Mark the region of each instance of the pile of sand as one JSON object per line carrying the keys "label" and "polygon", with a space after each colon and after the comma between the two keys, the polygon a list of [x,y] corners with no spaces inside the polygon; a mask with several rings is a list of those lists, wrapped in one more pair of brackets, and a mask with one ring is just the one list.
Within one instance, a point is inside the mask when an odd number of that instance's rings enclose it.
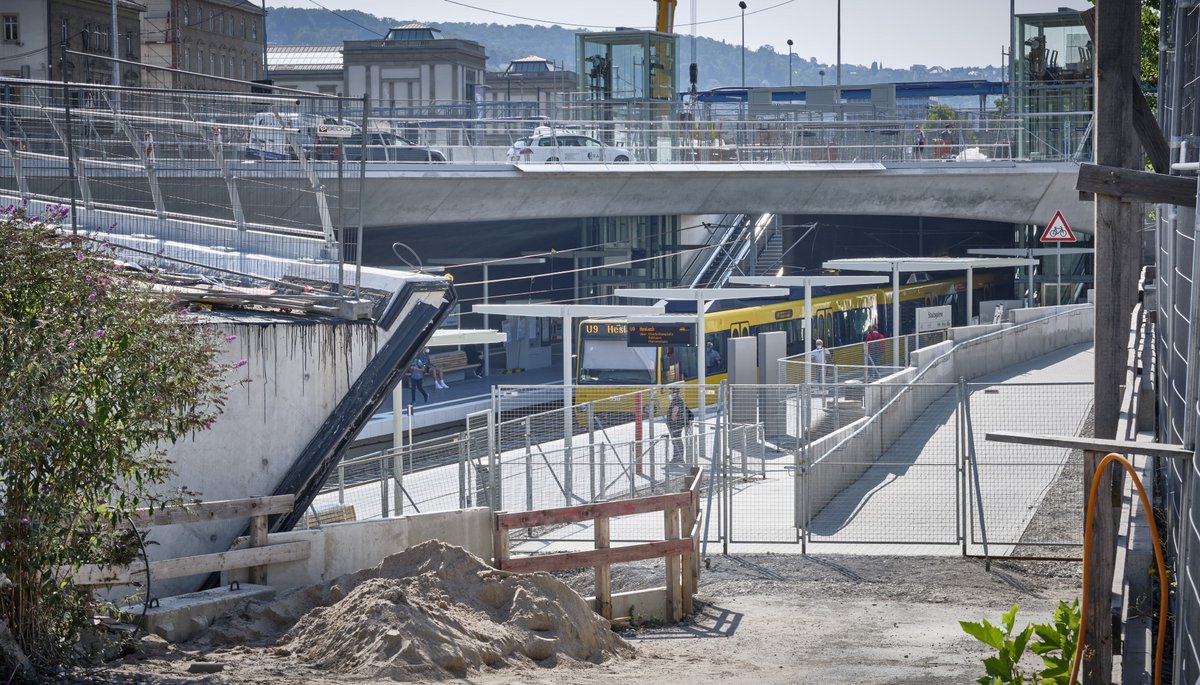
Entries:
{"label": "pile of sand", "polygon": [[271,645],[314,667],[358,676],[402,679],[462,677],[467,671],[531,660],[550,667],[564,660],[599,662],[632,655],[632,648],[570,588],[549,574],[515,574],[494,570],[462,548],[429,541],[383,560],[378,567],[291,592],[270,603],[249,603],[238,616],[218,622],[201,640],[213,646],[236,644]]}

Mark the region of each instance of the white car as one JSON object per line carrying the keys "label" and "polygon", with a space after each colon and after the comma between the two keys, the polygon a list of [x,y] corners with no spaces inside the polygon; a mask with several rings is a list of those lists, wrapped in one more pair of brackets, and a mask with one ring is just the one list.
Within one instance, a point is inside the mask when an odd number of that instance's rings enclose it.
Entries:
{"label": "white car", "polygon": [[595,139],[584,135],[560,132],[539,134],[516,141],[506,154],[509,163],[626,163],[636,161],[632,153],[625,149],[606,145]]}

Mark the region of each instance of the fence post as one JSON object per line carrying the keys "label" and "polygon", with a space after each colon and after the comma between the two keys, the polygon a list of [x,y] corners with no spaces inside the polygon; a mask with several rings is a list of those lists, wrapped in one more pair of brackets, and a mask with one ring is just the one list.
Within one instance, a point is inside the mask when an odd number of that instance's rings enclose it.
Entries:
{"label": "fence post", "polygon": [[532,467],[533,463],[532,456],[532,441],[530,417],[526,416],[524,420],[525,444],[526,496],[526,511],[533,511],[533,480]]}
{"label": "fence post", "polygon": [[404,506],[403,505],[403,477],[404,455],[403,451],[399,451],[393,457],[394,485],[394,501],[393,508],[397,516],[403,515]]}
{"label": "fence post", "polygon": [[653,493],[653,488],[656,477],[656,469],[655,465],[656,449],[655,422],[657,403],[657,396],[652,394],[650,400],[650,415],[648,421],[649,459],[650,465],[650,472],[651,490]]}
{"label": "fence post", "polygon": [[599,478],[599,498],[602,499],[606,497],[607,486],[606,465],[606,456],[605,458],[606,446],[605,442],[598,445],[599,453],[599,460],[598,464]]}
{"label": "fence post", "polygon": [[[611,582],[611,566],[606,563],[595,566],[595,611],[606,619],[612,619]],[[607,517],[599,517],[595,519],[594,531],[595,549],[608,549],[610,544],[609,524],[611,520]]]}
{"label": "fence post", "polygon": [[380,474],[379,478],[381,490],[380,496],[381,510],[381,518],[389,518],[388,480],[386,470],[386,457],[381,456],[379,462]]}
{"label": "fence post", "polygon": [[345,468],[344,464],[339,463],[338,468],[338,504],[345,504]]}
{"label": "fence post", "polygon": [[471,502],[467,494],[468,490],[467,481],[467,470],[466,466],[467,456],[467,445],[465,440],[460,437],[455,440],[458,447],[459,459],[458,479],[459,481],[459,496],[460,508],[466,508],[470,506]]}
{"label": "fence post", "polygon": [[596,476],[596,450],[594,418],[594,406],[588,402],[587,409],[588,449],[589,465],[590,501],[596,501],[597,497]]}
{"label": "fence post", "polygon": [[636,497],[636,481],[635,460],[640,462],[639,445],[638,441],[630,442],[629,450],[630,448],[629,468],[627,468],[631,498]]}

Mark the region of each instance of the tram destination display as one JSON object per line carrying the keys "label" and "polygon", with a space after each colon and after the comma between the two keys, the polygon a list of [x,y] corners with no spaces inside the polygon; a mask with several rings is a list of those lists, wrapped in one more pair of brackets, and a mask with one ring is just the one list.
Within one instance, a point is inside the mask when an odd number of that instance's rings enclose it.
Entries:
{"label": "tram destination display", "polygon": [[640,323],[630,322],[627,326],[626,337],[628,347],[667,347],[690,346],[695,345],[694,328],[693,324],[677,323]]}

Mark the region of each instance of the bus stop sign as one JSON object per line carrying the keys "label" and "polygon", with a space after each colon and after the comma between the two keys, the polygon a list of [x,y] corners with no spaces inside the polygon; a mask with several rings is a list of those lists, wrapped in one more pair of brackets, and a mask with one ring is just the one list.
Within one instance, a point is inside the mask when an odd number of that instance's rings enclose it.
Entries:
{"label": "bus stop sign", "polygon": [[1060,211],[1056,211],[1050,223],[1048,224],[1040,238],[1040,242],[1045,242],[1062,243],[1067,242],[1071,243],[1076,242],[1077,238],[1071,229]]}
{"label": "bus stop sign", "polygon": [[694,325],[685,323],[640,323],[630,322],[627,327],[627,347],[663,347],[694,346]]}

